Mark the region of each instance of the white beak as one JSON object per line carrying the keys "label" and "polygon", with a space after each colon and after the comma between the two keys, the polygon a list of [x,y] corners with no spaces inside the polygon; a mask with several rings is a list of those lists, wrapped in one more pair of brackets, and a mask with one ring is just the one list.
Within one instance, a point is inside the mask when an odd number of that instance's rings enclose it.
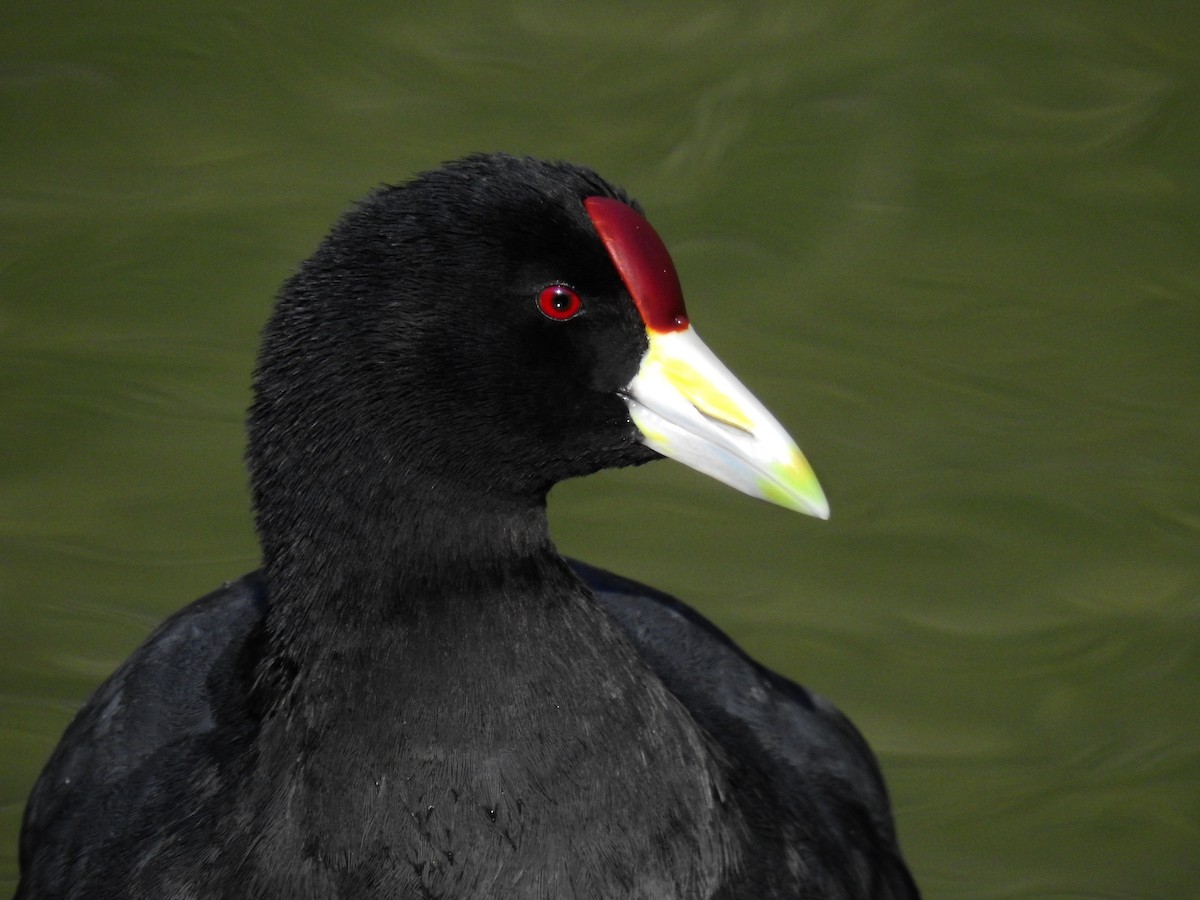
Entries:
{"label": "white beak", "polygon": [[624,393],[633,420],[648,447],[748,494],[826,520],[829,515],[829,504],[809,464],[783,427],[716,357],[690,327],[665,333],[648,332],[650,345],[638,372]]}

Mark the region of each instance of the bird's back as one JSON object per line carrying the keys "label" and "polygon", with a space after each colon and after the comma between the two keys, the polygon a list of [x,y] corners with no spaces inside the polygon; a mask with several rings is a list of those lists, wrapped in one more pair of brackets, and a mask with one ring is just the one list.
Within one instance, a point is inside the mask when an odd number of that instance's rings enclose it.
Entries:
{"label": "bird's back", "polygon": [[264,585],[254,573],[193,602],[163,622],[90,698],[68,727],[37,782],[26,807],[20,842],[21,879],[16,899],[120,896],[108,893],[114,875],[135,869],[146,850],[161,836],[163,824],[193,812],[197,793],[210,787],[212,779],[230,775],[215,772],[216,760],[229,759],[231,748],[253,728],[244,708],[245,652],[260,630],[267,604]]}

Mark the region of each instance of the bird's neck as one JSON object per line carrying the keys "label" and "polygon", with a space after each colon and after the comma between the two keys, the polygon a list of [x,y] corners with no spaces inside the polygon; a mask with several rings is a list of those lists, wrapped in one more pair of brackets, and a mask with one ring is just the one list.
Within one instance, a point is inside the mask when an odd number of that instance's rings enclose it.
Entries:
{"label": "bird's neck", "polygon": [[[448,509],[414,504],[382,540],[376,526],[322,558],[287,557],[290,566],[267,572],[270,610],[256,684],[261,726],[256,738],[257,794],[256,845],[266,854],[345,860],[394,858],[409,871],[446,863],[444,846],[482,862],[451,871],[449,884],[489,867],[528,874],[531,884],[557,885],[563,861],[587,855],[571,868],[584,883],[604,886],[597,895],[615,896],[632,882],[667,883],[683,872],[710,887],[689,889],[683,895],[707,896],[730,859],[738,825],[720,800],[729,790],[706,735],[645,666],[549,543],[544,506],[458,500]],[[476,895],[479,885],[464,883],[447,894]],[[610,822],[632,823],[614,836]]]}
{"label": "bird's neck", "polygon": [[432,636],[456,623],[519,619],[531,598],[550,592],[577,589],[577,584],[550,542],[544,497],[522,499],[431,491],[396,491],[383,498],[372,498],[296,518],[306,526],[277,544],[278,551],[264,562],[271,600],[267,634],[275,649],[298,662],[335,653],[338,647],[369,645],[386,641],[393,630]]}

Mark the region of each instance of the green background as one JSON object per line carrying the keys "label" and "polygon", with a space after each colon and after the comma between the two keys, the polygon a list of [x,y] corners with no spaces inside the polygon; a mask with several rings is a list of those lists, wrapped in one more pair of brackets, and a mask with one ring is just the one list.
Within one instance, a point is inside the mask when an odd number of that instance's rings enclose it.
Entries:
{"label": "green background", "polygon": [[674,253],[697,330],[800,440],[831,498],[834,518],[825,524],[750,500],[670,462],[597,476],[556,489],[551,514],[563,550],[677,593],[715,620],[759,659],[831,697],[857,721],[883,760],[906,853],[929,898],[1195,897],[1200,868],[1200,5],[1102,2],[476,3],[8,4],[0,39],[0,892],[16,881],[15,849],[23,798],[74,708],[159,619],[256,562],[242,463],[242,422],[258,332],[278,285],[348,204],[371,188],[471,151],[498,149],[588,163],[636,194]]}

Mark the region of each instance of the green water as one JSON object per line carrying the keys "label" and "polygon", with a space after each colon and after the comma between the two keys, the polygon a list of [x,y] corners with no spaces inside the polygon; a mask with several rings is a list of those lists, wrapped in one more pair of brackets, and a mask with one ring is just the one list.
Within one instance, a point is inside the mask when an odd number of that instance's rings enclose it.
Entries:
{"label": "green water", "polygon": [[929,898],[1195,897],[1200,881],[1200,96],[1200,6],[1165,3],[1072,3],[507,4],[206,4],[9,4],[0,41],[0,890],[11,890],[23,798],[74,708],[163,615],[256,563],[241,458],[241,422],[257,336],[275,288],[344,206],[370,188],[472,150],[501,149],[586,162],[634,191],[674,252],[698,331],[794,432],[819,472],[834,508],[827,524],[756,503],[669,462],[561,486],[551,506],[563,549],[673,591],[701,608],[760,659],[832,697],[854,717],[879,753],[892,788],[903,846]]}

